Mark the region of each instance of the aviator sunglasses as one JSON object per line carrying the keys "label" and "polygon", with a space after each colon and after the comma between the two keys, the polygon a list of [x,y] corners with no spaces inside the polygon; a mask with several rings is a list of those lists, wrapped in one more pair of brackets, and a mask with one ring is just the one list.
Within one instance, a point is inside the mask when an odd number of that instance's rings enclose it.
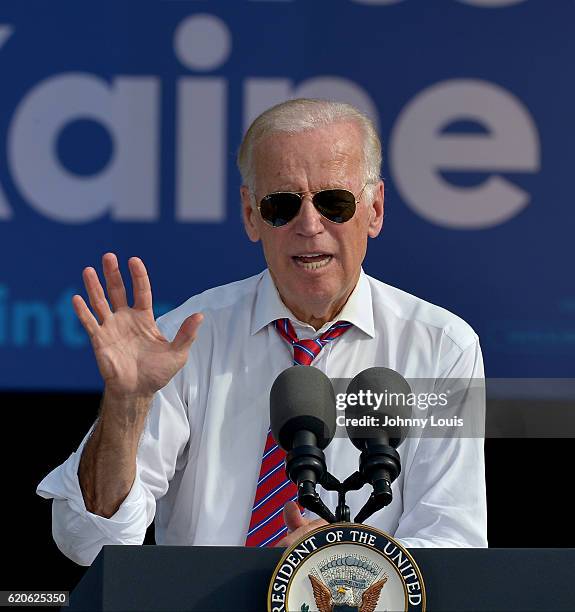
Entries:
{"label": "aviator sunglasses", "polygon": [[306,192],[274,192],[263,197],[258,206],[262,218],[265,222],[273,227],[280,227],[286,225],[298,215],[304,198],[309,193],[312,197],[312,202],[317,211],[325,218],[331,222],[341,224],[347,222],[354,216],[357,204],[361,199],[363,193],[368,183],[366,183],[361,190],[357,197],[349,190],[337,188]]}

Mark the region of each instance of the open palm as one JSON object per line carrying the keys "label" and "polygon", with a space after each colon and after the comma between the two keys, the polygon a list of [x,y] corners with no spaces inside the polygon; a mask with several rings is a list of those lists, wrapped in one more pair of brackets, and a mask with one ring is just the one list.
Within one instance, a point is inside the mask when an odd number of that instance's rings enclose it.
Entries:
{"label": "open palm", "polygon": [[108,301],[95,269],[90,267],[83,270],[83,278],[92,311],[80,295],[75,295],[72,300],[75,312],[90,338],[99,369],[105,383],[107,391],[120,395],[148,396],[165,386],[186,362],[189,349],[196,335],[203,316],[199,313],[193,314],[183,322],[173,341],[169,342],[160,332],[154,320],[151,287],[147,272],[142,260],[136,257],[131,258],[128,263],[133,285],[134,301],[132,308],[127,304],[126,291],[115,254],[107,253],[102,258]]}

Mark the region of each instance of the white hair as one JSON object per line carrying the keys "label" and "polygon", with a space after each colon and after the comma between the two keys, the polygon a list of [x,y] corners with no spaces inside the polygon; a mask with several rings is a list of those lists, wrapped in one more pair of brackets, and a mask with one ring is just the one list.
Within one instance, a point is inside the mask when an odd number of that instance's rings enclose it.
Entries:
{"label": "white hair", "polygon": [[253,153],[256,143],[269,134],[280,132],[294,134],[340,122],[354,122],[361,130],[363,137],[363,149],[365,182],[372,184],[379,180],[382,160],[381,143],[372,120],[350,104],[326,100],[300,98],[286,101],[269,108],[257,117],[250,126],[244,136],[238,152],[237,161],[243,183],[249,187],[252,192],[255,188],[255,176],[253,164]]}

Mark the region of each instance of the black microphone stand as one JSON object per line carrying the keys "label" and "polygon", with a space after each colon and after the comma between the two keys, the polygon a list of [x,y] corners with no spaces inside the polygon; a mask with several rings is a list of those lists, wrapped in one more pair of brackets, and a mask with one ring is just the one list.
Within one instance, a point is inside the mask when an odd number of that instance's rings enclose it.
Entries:
{"label": "black microphone stand", "polygon": [[[342,482],[328,472],[323,451],[316,446],[315,436],[309,432],[300,432],[292,450],[286,455],[286,472],[292,481],[298,484],[298,501],[301,506],[313,512],[330,523],[341,522],[351,522],[350,509],[346,502],[346,494],[350,491],[360,490],[365,484],[372,483],[373,490],[369,498],[354,519],[355,523],[362,523],[373,514],[391,503],[392,499],[391,484],[400,473],[400,456],[392,446],[382,444],[372,445],[362,451],[360,458],[360,469]],[[338,495],[338,504],[334,515],[321,499],[316,489],[318,483],[327,491],[336,491]]]}

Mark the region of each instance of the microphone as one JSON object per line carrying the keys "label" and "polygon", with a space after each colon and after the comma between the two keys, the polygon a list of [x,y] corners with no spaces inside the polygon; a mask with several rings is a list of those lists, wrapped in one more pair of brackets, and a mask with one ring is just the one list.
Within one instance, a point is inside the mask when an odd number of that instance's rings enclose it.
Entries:
{"label": "microphone", "polygon": [[[397,478],[401,471],[400,457],[396,449],[406,437],[409,428],[395,425],[389,426],[379,426],[386,416],[391,419],[410,417],[411,410],[406,401],[411,393],[411,388],[405,379],[391,368],[373,367],[363,371],[354,377],[347,387],[348,403],[346,407],[346,429],[351,442],[361,451],[359,471],[362,477],[373,486],[373,491],[369,499],[355,518],[354,522],[362,522],[374,513],[392,502],[391,483]],[[349,403],[351,395],[361,400],[354,405]],[[382,398],[379,407],[376,411],[375,397]]]}
{"label": "microphone", "polygon": [[286,461],[286,474],[298,487],[298,500],[302,506],[314,512],[329,522],[335,522],[335,516],[321,500],[315,489],[316,485],[322,481],[327,473],[324,451],[335,435],[336,429],[336,403],[335,394],[330,379],[316,367],[297,365],[284,370],[275,380],[270,391],[270,419],[272,435],[280,447],[287,452]]}

